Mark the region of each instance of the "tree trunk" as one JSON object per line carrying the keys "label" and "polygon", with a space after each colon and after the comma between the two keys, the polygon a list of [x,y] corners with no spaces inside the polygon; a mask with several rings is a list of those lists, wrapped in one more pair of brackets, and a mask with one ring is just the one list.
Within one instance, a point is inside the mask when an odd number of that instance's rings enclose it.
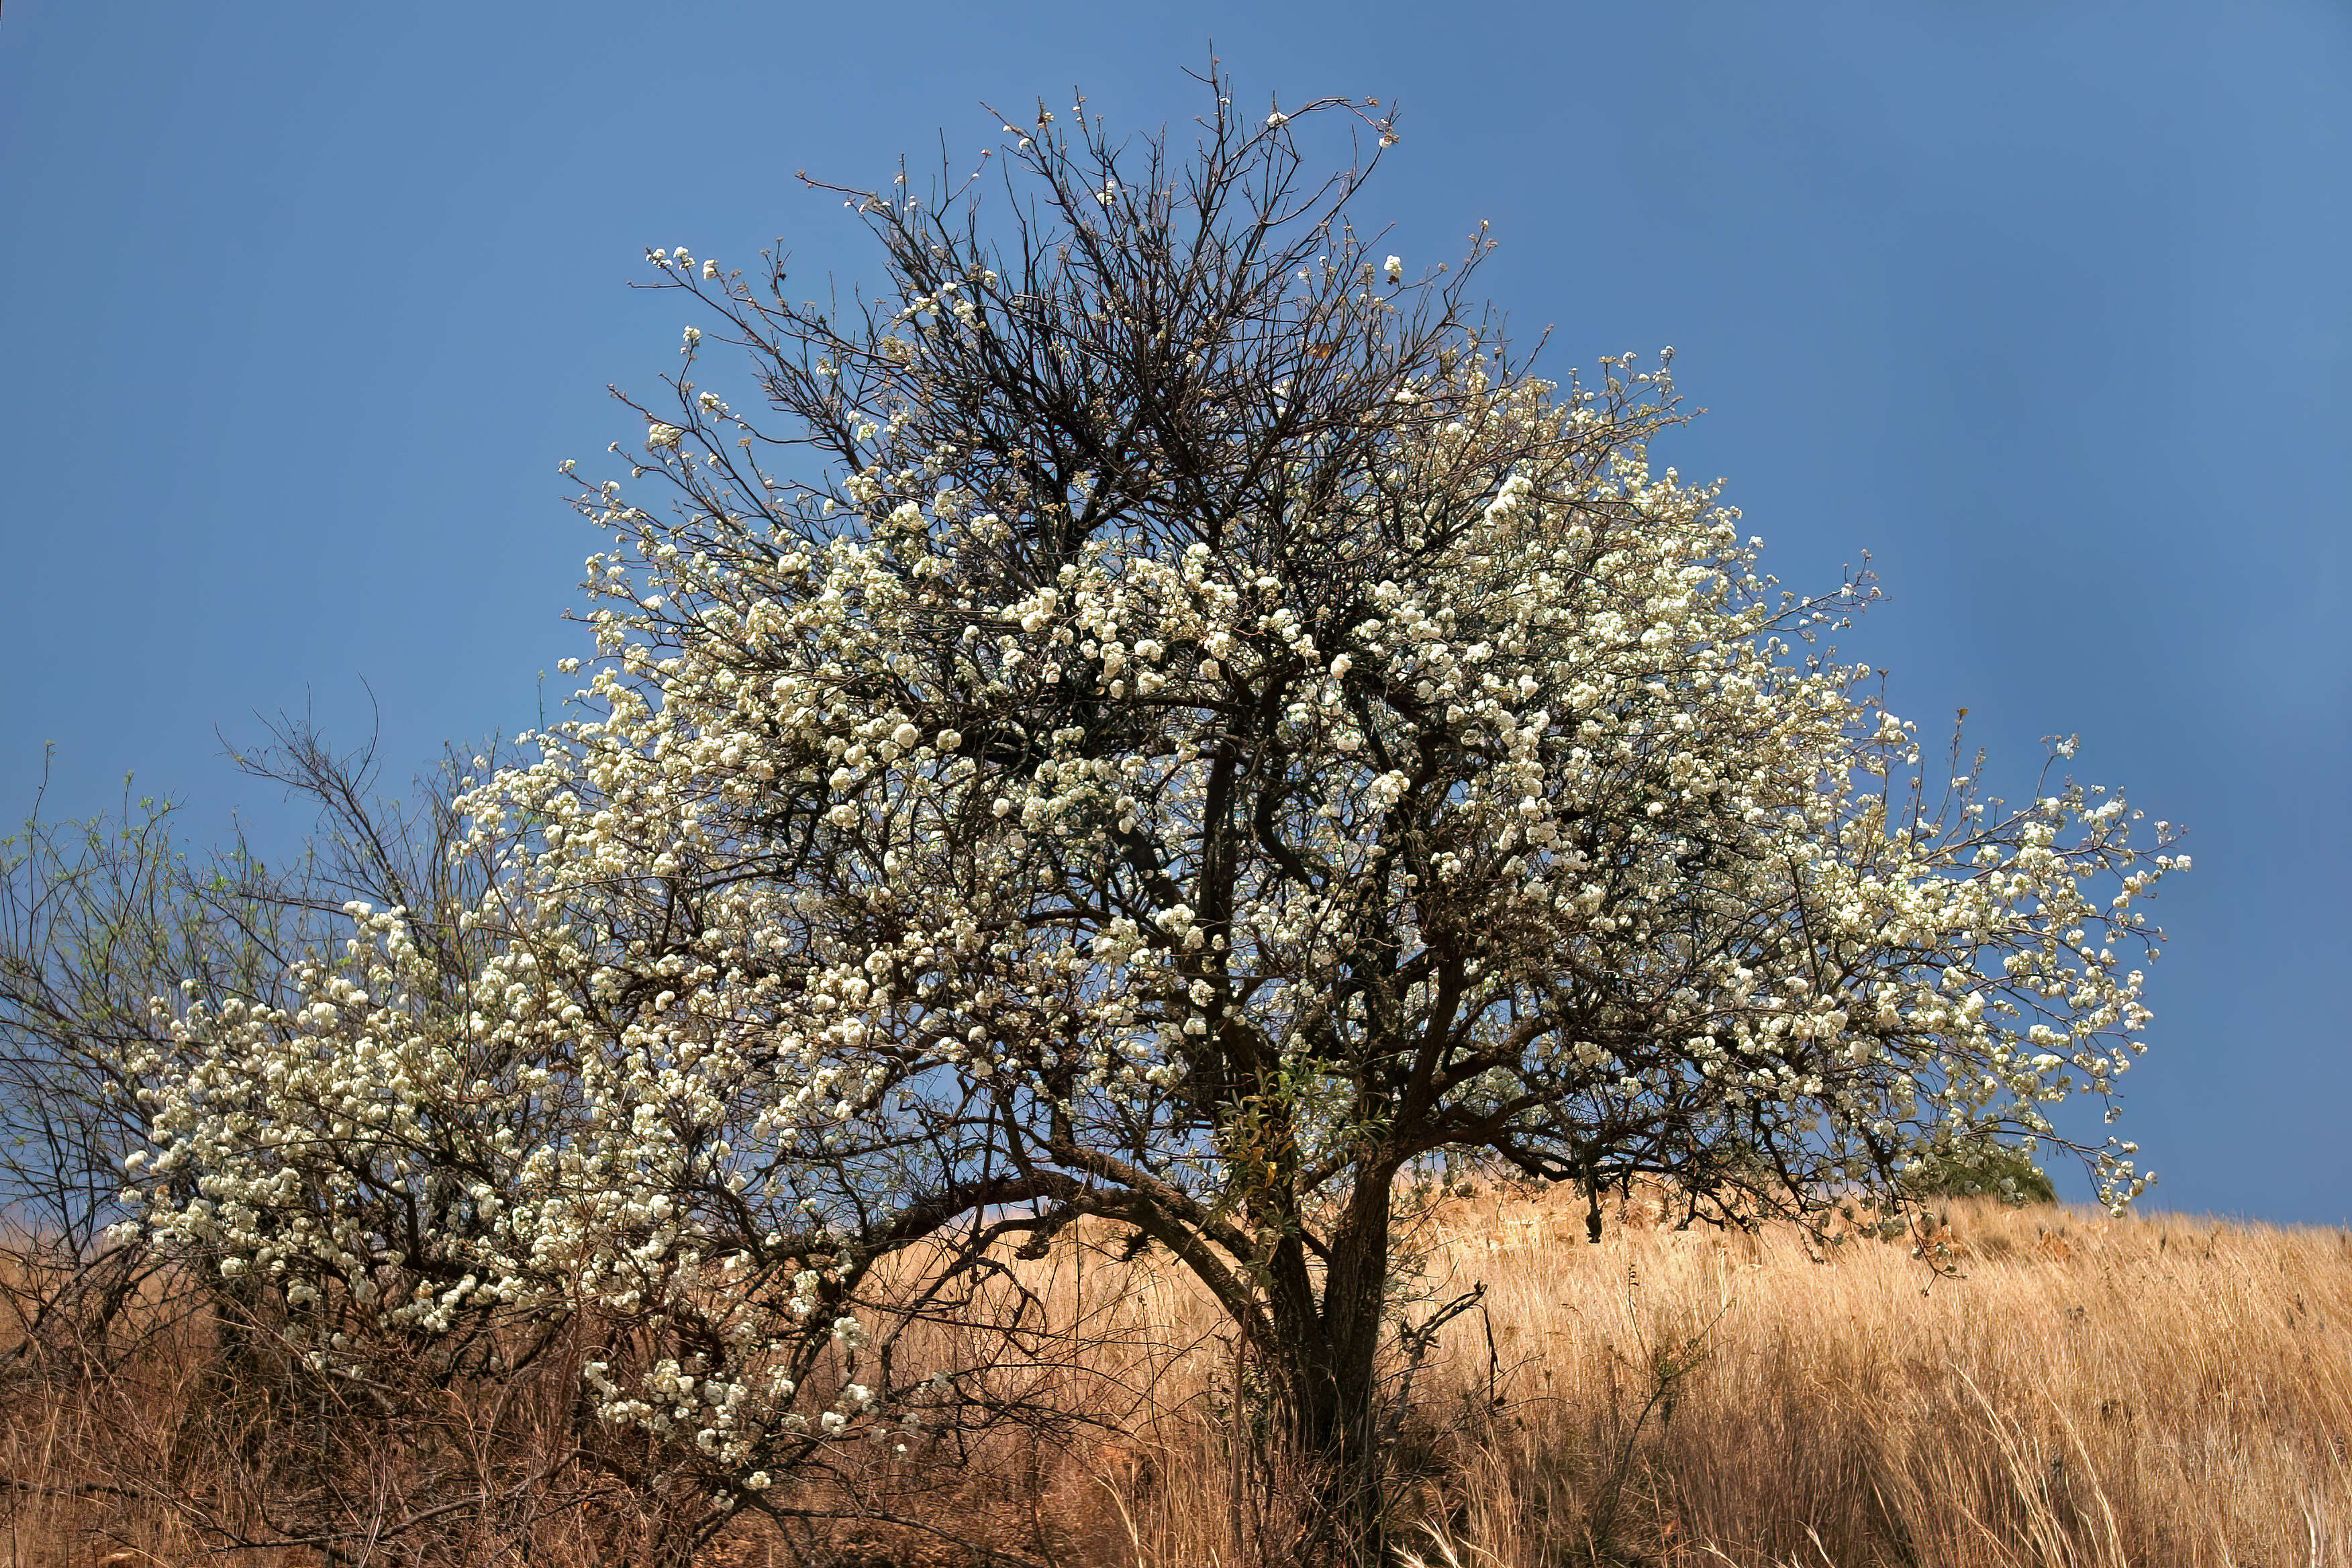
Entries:
{"label": "tree trunk", "polygon": [[1387,1455],[1381,1441],[1380,1366],[1390,1245],[1389,1189],[1392,1170],[1366,1170],[1334,1231],[1319,1300],[1276,1290],[1275,1342],[1259,1348],[1276,1408],[1268,1413],[1269,1452],[1262,1456],[1270,1479],[1287,1479],[1307,1512],[1306,1546],[1317,1560],[1347,1568],[1370,1568],[1386,1557]]}

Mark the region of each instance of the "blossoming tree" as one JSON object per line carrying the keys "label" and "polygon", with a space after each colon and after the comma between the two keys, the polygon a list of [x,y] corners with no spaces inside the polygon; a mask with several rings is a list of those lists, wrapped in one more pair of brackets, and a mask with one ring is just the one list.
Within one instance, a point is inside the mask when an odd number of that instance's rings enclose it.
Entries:
{"label": "blossoming tree", "polygon": [[[2119,796],[2069,782],[2013,808],[1961,777],[1924,784],[1919,742],[1815,637],[1871,595],[1860,577],[1819,598],[1782,594],[1713,489],[1651,466],[1651,440],[1680,419],[1665,365],[1603,359],[1598,385],[1542,380],[1464,300],[1469,265],[1415,275],[1346,223],[1369,161],[1318,185],[1300,138],[1337,123],[1389,143],[1378,105],[1322,101],[1259,124],[1219,97],[1194,156],[1041,113],[1001,149],[1017,203],[993,226],[979,191],[843,193],[887,251],[889,289],[846,310],[793,301],[780,258],[743,272],[656,250],[657,279],[752,361],[760,416],[700,385],[701,329],[630,473],[582,494],[615,544],[591,561],[596,647],[580,719],[541,737],[541,761],[479,779],[468,807],[503,868],[473,919],[497,952],[458,994],[430,980],[399,910],[361,911],[348,956],[305,970],[306,1009],[187,1014],[154,1101],[159,1184],[154,1223],[310,1302],[393,1317],[427,1341],[492,1308],[599,1313],[641,1335],[585,1369],[605,1415],[702,1457],[728,1509],[865,1430],[905,1436],[959,1393],[896,1377],[888,1338],[1018,1242],[1094,1215],[1186,1269],[1229,1316],[1297,1448],[1328,1467],[1335,1508],[1379,1469],[1381,1367],[1416,1342],[1393,1290],[1395,1226],[1424,1176],[1461,1159],[1587,1189],[1654,1175],[1718,1218],[1892,1199],[1920,1161],[2054,1136],[2045,1103],[2110,1088],[2140,1047],[2144,898],[2168,868]],[[2114,1144],[2082,1148],[2112,1205],[2150,1180]]]}

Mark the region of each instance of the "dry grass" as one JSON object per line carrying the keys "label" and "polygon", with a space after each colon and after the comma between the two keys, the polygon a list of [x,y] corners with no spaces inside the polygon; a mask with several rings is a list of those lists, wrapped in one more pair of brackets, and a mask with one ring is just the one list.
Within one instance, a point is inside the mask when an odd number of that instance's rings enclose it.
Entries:
{"label": "dry grass", "polygon": [[[2276,1565],[2352,1563],[2352,1238],[2338,1233],[1956,1205],[1945,1243],[1963,1278],[1934,1279],[1899,1247],[1856,1243],[1816,1265],[1787,1233],[1749,1237],[1620,1226],[1592,1247],[1563,1211],[1495,1193],[1457,1222],[1449,1263],[1486,1279],[1511,1407],[1477,1425],[1442,1524],[1504,1568],[1533,1568],[1586,1543],[1658,1562],[1760,1563]],[[1483,1348],[1453,1334],[1455,1400],[1468,1407]],[[1612,1520],[1606,1498],[1622,1456],[1625,1477]]]}
{"label": "dry grass", "polygon": [[[1400,1436],[1391,1518],[1430,1568],[1559,1568],[1580,1563],[1972,1568],[2352,1564],[2352,1237],[2335,1232],[1956,1204],[1942,1237],[1958,1277],[1937,1279],[1903,1247],[1857,1241],[1813,1262],[1795,1235],[1663,1230],[1640,1202],[1621,1209],[1596,1247],[1572,1207],[1497,1186],[1443,1214],[1431,1252],[1433,1300],[1483,1282],[1485,1305],[1445,1327]],[[1239,1568],[1285,1558],[1285,1488],[1250,1479],[1234,1457],[1233,1366],[1196,1295],[1149,1263],[1114,1265],[1078,1237],[1031,1268],[1033,1283],[1105,1341],[1072,1392],[1114,1435],[1052,1445],[1014,1434],[944,1476],[910,1471],[903,1505],[939,1531],[741,1528],[706,1554],[725,1565],[975,1562],[988,1546],[1063,1568]],[[15,1489],[0,1544],[9,1563],[193,1563],[206,1543],[147,1498],[83,1489],[104,1478],[94,1438],[127,1433],[187,1486],[226,1465],[190,1413],[208,1398],[201,1324],[153,1345],[139,1377],[101,1396],[16,1389],[0,1439],[0,1468]],[[629,1560],[624,1540],[537,1532],[530,1560],[555,1564]]]}

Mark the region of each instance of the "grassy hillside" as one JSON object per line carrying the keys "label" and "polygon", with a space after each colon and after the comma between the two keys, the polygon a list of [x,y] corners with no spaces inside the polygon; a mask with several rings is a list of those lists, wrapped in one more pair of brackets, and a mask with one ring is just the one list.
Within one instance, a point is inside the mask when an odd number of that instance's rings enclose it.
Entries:
{"label": "grassy hillside", "polygon": [[[1391,1508],[1429,1563],[1525,1568],[1596,1562],[1687,1564],[2243,1565],[2352,1563],[2352,1237],[2336,1232],[1956,1202],[1934,1238],[1952,1272],[1938,1278],[1906,1245],[1854,1240],[1815,1260],[1796,1234],[1727,1235],[1662,1225],[1654,1199],[1612,1204],[1601,1244],[1587,1245],[1581,1205],[1498,1185],[1453,1203],[1427,1234],[1423,1299],[1441,1302],[1483,1282],[1484,1300],[1443,1328],[1395,1435],[1401,1476]],[[826,1493],[881,1498],[934,1528],[746,1523],[705,1552],[711,1563],[958,1564],[991,1548],[1052,1568],[1177,1568],[1246,1563],[1254,1538],[1280,1558],[1284,1498],[1235,1483],[1233,1357],[1210,1313],[1149,1258],[1123,1263],[1080,1235],[1024,1269],[1055,1313],[1091,1342],[1075,1363],[1006,1369],[1006,1376],[1047,1381],[1094,1426],[1079,1437],[1008,1435],[937,1465],[918,1455],[871,1462]],[[188,1563],[232,1531],[267,1535],[270,1488],[306,1484],[254,1435],[284,1429],[220,1418],[238,1403],[205,1321],[152,1322],[149,1348],[111,1381],[78,1381],[58,1355],[9,1362],[5,1560],[17,1563]],[[346,1562],[627,1562],[636,1537],[590,1472],[509,1461],[500,1473],[538,1489],[499,1521],[340,1545]],[[346,1463],[381,1466],[389,1507],[398,1470],[464,1430],[508,1431],[486,1414],[498,1391],[467,1390],[447,1431],[352,1449]],[[210,1536],[155,1504],[165,1486],[214,1510]],[[322,1562],[317,1552],[281,1549],[244,1554],[254,1563]]]}

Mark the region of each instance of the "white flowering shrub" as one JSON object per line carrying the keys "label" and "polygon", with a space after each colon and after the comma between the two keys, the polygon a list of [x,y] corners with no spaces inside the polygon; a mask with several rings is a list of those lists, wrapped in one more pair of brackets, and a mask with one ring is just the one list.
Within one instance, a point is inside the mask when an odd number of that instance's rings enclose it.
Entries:
{"label": "white flowering shrub", "polygon": [[[877,1414],[877,1376],[860,1361],[867,1332],[848,1303],[871,1258],[767,1184],[748,1182],[726,1139],[760,1072],[748,1054],[655,1005],[645,1021],[603,1036],[560,987],[571,980],[593,989],[613,973],[554,928],[501,925],[498,950],[452,1006],[438,963],[404,910],[352,906],[352,936],[338,962],[299,963],[288,975],[299,1006],[191,1005],[170,1022],[178,1049],[155,1049],[131,1065],[149,1082],[155,1157],[131,1156],[134,1180],[150,1181],[148,1226],[167,1249],[208,1260],[249,1315],[254,1286],[272,1291],[283,1308],[271,1321],[318,1378],[368,1386],[386,1356],[436,1382],[513,1369],[516,1344],[564,1331],[595,1415],[606,1425],[635,1428],[721,1486],[719,1515],[832,1443],[913,1434],[952,1393],[936,1385],[902,1390],[887,1416]],[[729,1195],[765,1227],[715,1225],[707,1205]]]}
{"label": "white flowering shrub", "polygon": [[[790,300],[783,274],[653,252],[660,280],[751,357],[773,429],[696,383],[703,328],[629,473],[582,492],[614,546],[591,560],[595,647],[577,719],[540,736],[541,760],[481,779],[465,805],[499,870],[473,920],[495,951],[457,995],[439,985],[401,910],[354,910],[348,950],[298,971],[301,1007],[185,1011],[177,1057],[154,1062],[154,1226],[309,1304],[331,1299],[436,1345],[485,1314],[591,1313],[666,1348],[587,1367],[599,1413],[705,1456],[738,1502],[861,1431],[907,1435],[924,1409],[873,1345],[898,1319],[855,1304],[876,1279],[943,1315],[998,1239],[1042,1240],[1079,1215],[1118,1221],[1200,1279],[1265,1364],[1300,1440],[1345,1465],[1369,1465],[1400,1193],[1434,1161],[1468,1157],[1588,1186],[1662,1175],[1731,1216],[1892,1197],[1923,1163],[2054,1136],[2046,1105],[2110,1089],[2141,1047],[2147,896],[2175,861],[2115,792],[2064,781],[2016,805],[1927,770],[1918,741],[1817,637],[1871,595],[1861,577],[1820,598],[1782,593],[1715,489],[1652,466],[1651,441],[1680,418],[1665,363],[1603,359],[1598,386],[1541,380],[1461,305],[1466,273],[1375,260],[1340,216],[1360,176],[1304,185],[1299,137],[1357,106],[1319,104],[1245,127],[1222,104],[1193,162],[1039,120],[1006,149],[1039,213],[988,239],[965,197],[845,193],[887,249],[891,296],[846,321]],[[2127,1144],[2084,1149],[2112,1205],[2145,1188]]]}
{"label": "white flowering shrub", "polygon": [[238,853],[194,858],[174,833],[177,808],[171,801],[133,800],[127,786],[120,814],[77,822],[43,820],[37,811],[17,833],[0,837],[0,1275],[15,1314],[31,1328],[18,1361],[71,1343],[75,1356],[102,1363],[135,1338],[114,1333],[146,1286],[143,1247],[110,1242],[109,1230],[121,1220],[121,1158],[144,1140],[145,1119],[120,1074],[123,1057],[161,1036],[150,1003],[159,989],[212,996],[270,987],[278,978],[272,958],[292,924],[253,861]]}

